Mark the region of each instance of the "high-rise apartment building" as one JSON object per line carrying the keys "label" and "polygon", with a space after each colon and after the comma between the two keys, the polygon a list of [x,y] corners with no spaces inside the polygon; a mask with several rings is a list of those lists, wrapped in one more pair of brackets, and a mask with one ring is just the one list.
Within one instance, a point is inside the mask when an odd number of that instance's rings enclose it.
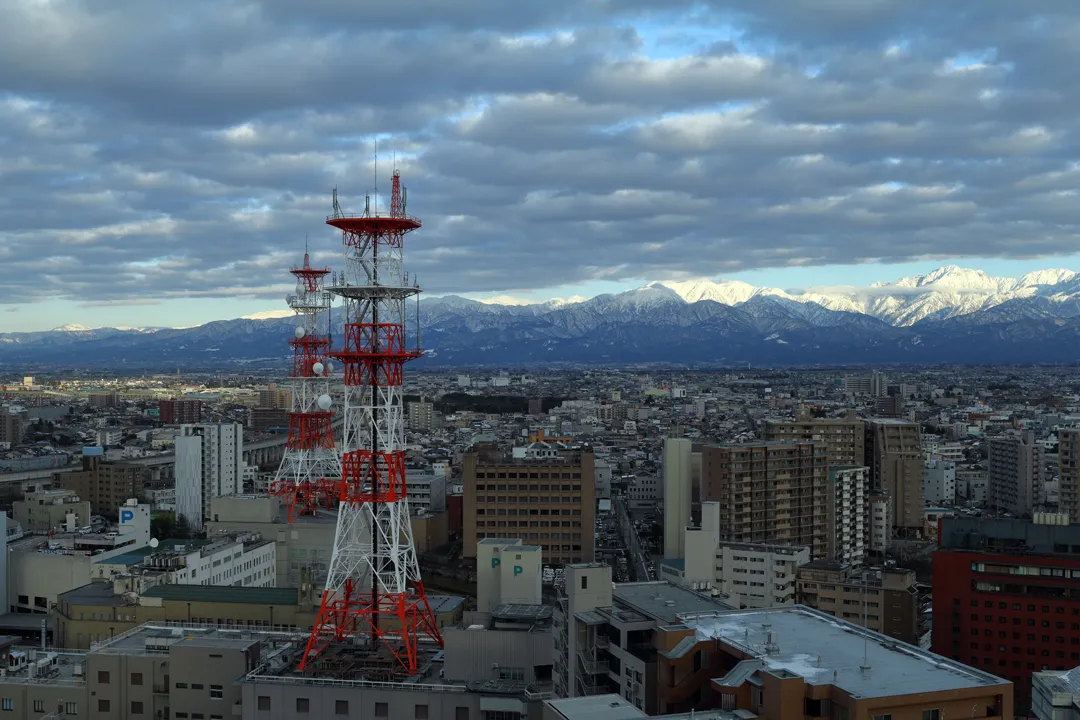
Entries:
{"label": "high-rise apartment building", "polygon": [[862,565],[867,554],[869,507],[868,503],[869,483],[869,469],[862,466],[830,466],[825,488],[826,492],[825,510],[826,544],[824,558],[858,567]]}
{"label": "high-rise apartment building", "polygon": [[161,423],[166,425],[179,424],[199,424],[202,420],[202,401],[197,399],[182,399],[173,398],[159,401],[159,419]]}
{"label": "high-rise apartment building", "polygon": [[117,518],[118,508],[130,499],[141,497],[145,487],[148,473],[147,468],[135,462],[105,462],[99,448],[84,448],[81,469],[56,473],[53,477],[53,487],[71,491],[90,504],[91,513],[113,519]]}
{"label": "high-rise apartment building", "polygon": [[868,551],[876,555],[883,555],[890,549],[892,537],[892,498],[886,493],[871,491],[868,500],[869,511],[868,522]]}
{"label": "high-rise apartment building", "polygon": [[827,509],[828,457],[824,446],[809,442],[763,442],[743,445],[706,446],[702,452],[701,500],[720,502],[723,539],[736,542],[804,545],[810,547],[813,557],[822,557],[827,551]]}
{"label": "high-rise apartment building", "polygon": [[924,460],[921,445],[921,433],[919,424],[891,419],[876,418],[865,421],[865,439],[866,463],[870,468],[871,490],[889,493],[893,513],[892,524],[897,534],[905,536],[920,535],[925,526],[924,513]]}
{"label": "high-rise apartment building", "polygon": [[862,466],[866,464],[864,455],[865,433],[864,423],[856,415],[854,410],[849,409],[843,418],[812,418],[809,409],[804,406],[797,409],[795,420],[770,420],[765,422],[765,439],[785,442],[810,441],[823,445],[829,454],[829,464],[839,466]]}
{"label": "high-rise apartment building", "polygon": [[665,438],[663,448],[663,484],[664,534],[664,558],[684,558],[684,530],[690,523],[692,496],[692,445],[690,440],[685,438]]}
{"label": "high-rise apartment building", "polygon": [[0,443],[6,443],[12,446],[17,445],[22,441],[25,429],[22,415],[11,412],[5,408],[0,408]]}
{"label": "high-rise apartment building", "polygon": [[845,393],[855,395],[867,395],[876,398],[886,396],[888,388],[887,378],[883,372],[873,371],[869,376],[844,376],[841,381],[841,386]]}
{"label": "high-rise apartment building", "polygon": [[175,440],[176,507],[178,516],[185,518],[191,528],[202,529],[204,521],[210,519],[211,499],[218,497],[237,494],[242,491],[243,451],[243,426],[238,424],[181,425],[181,433]]}
{"label": "high-rise apartment building", "polygon": [[546,443],[536,443],[540,448],[530,448],[521,458],[499,452],[496,448],[479,448],[463,455],[463,557],[476,557],[478,540],[489,538],[519,538],[526,544],[541,547],[545,561],[553,565],[593,561],[595,545],[595,467],[593,451],[589,448],[553,449]]}
{"label": "high-rise apartment building", "polygon": [[955,462],[935,458],[924,462],[924,499],[926,503],[951,505],[955,503],[957,491],[956,474],[956,466]]}
{"label": "high-rise apartment building", "polygon": [[89,403],[92,407],[104,408],[116,406],[119,402],[119,394],[115,391],[97,391],[90,393],[88,397]]}
{"label": "high-rise apartment building", "polygon": [[1030,516],[1036,506],[1043,501],[1044,464],[1042,443],[1037,440],[1033,431],[1027,430],[988,438],[988,506],[1020,516]]}
{"label": "high-rise apartment building", "polygon": [[408,403],[408,424],[411,431],[418,432],[429,432],[433,429],[434,415],[434,404],[425,398],[418,401]]}
{"label": "high-rise apartment building", "polygon": [[934,651],[1015,682],[1018,710],[1026,710],[1030,694],[1031,673],[1041,670],[1066,670],[1080,665],[1080,524],[1066,524],[1063,515],[1035,515],[1038,521],[968,517],[944,517],[939,527],[939,549],[933,554],[932,575],[934,609],[932,644]]}
{"label": "high-rise apartment building", "polygon": [[1080,429],[1076,428],[1059,429],[1059,513],[1068,514],[1071,523],[1080,523]]}
{"label": "high-rise apartment building", "polygon": [[284,388],[280,387],[275,384],[272,384],[267,387],[259,389],[259,407],[268,409],[289,410],[292,402],[291,391],[289,388]]}

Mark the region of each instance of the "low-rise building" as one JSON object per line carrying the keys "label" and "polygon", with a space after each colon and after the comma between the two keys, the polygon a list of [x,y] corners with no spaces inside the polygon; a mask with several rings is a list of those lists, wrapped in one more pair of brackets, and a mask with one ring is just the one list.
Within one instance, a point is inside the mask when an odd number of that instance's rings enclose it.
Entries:
{"label": "low-rise building", "polygon": [[25,531],[35,533],[45,533],[59,531],[74,532],[80,528],[89,526],[91,512],[90,503],[81,499],[77,493],[67,490],[38,490],[25,493],[24,499],[13,503],[13,517]]}
{"label": "low-rise building", "polygon": [[798,572],[797,602],[904,642],[918,645],[921,635],[919,629],[920,611],[914,571],[894,567],[861,569],[828,561],[815,561],[800,568]]}
{"label": "low-rise building", "polygon": [[1032,673],[1032,714],[1039,720],[1080,720],[1080,666],[1066,671],[1045,670]]}

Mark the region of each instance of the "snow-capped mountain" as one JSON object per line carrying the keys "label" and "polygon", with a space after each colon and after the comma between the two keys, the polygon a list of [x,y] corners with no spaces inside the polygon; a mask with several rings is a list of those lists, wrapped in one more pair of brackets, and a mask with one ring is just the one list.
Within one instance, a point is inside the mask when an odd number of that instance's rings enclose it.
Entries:
{"label": "snow-capped mountain", "polygon": [[[422,345],[436,352],[423,363],[453,365],[569,362],[600,363],[668,362],[717,364],[760,363],[803,365],[819,363],[1005,363],[1074,362],[1080,359],[1080,274],[1067,270],[1043,270],[1017,278],[994,278],[978,270],[944,267],[929,273],[861,288],[814,288],[796,291],[757,287],[737,281],[653,282],[627,292],[530,304],[472,300],[453,295],[423,299],[420,312]],[[269,311],[252,316],[187,328],[91,328],[68,326],[45,332],[0,334],[0,365],[14,366],[25,363],[123,368],[284,366],[294,321],[280,312]],[[340,337],[340,313],[335,313],[335,337]]]}

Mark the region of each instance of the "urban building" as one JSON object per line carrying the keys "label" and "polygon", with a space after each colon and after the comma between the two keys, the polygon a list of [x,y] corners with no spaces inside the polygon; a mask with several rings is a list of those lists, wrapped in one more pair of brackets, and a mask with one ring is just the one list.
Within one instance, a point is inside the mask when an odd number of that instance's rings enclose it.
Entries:
{"label": "urban building", "polygon": [[871,490],[887,493],[891,497],[892,525],[898,534],[904,536],[919,536],[924,526],[923,509],[925,505],[923,494],[923,482],[924,461],[921,445],[921,434],[919,424],[891,419],[876,418],[866,421],[866,463],[870,468]]}
{"label": "urban building", "polygon": [[408,423],[408,427],[415,432],[430,432],[433,428],[435,414],[434,409],[434,404],[426,398],[422,398],[418,401],[407,403]]}
{"label": "urban building", "polygon": [[18,445],[22,440],[25,433],[25,428],[22,414],[14,412],[9,408],[0,408],[0,444],[6,444],[10,446]]}
{"label": "urban building", "polygon": [[716,502],[704,502],[701,506],[702,526],[684,528],[685,557],[676,559],[663,559],[660,566],[661,578],[700,592],[718,591],[730,598],[730,604],[742,607],[766,607],[794,602],[796,587],[796,568],[810,561],[810,550],[806,547],[730,542],[721,540],[720,515],[720,504]]}
{"label": "urban building", "polygon": [[627,499],[630,510],[637,510],[648,509],[657,510],[663,508],[664,496],[664,479],[649,475],[639,475],[634,477],[627,483]]}
{"label": "urban building", "polygon": [[663,443],[663,481],[664,543],[663,550],[665,558],[685,558],[684,540],[686,529],[690,524],[692,497],[692,447],[690,439],[680,438],[666,438]]}
{"label": "urban building", "polygon": [[681,613],[714,612],[732,609],[725,596],[711,597],[665,581],[611,584],[611,567],[593,563],[568,565],[565,569],[565,586],[554,612],[554,642],[555,654],[554,675],[555,693],[562,698],[612,693],[619,693],[632,704],[651,714],[657,713],[658,688],[662,679],[657,672],[658,649],[665,647],[661,642],[661,629],[676,622]]}
{"label": "urban building", "polygon": [[158,406],[160,422],[165,425],[182,424],[198,424],[202,422],[202,401],[197,399],[183,399],[172,398],[159,401]]}
{"label": "urban building", "polygon": [[932,580],[935,611],[932,636],[932,649],[969,665],[993,671],[1015,683],[1019,711],[1026,711],[1031,699],[1031,672],[1043,670],[1064,670],[1080,665],[1080,525],[1066,523],[1064,515],[1037,516],[1035,520],[981,518],[967,516],[943,518],[939,528],[939,548],[933,555]]}
{"label": "urban building", "polygon": [[956,494],[958,502],[963,501],[982,507],[986,505],[988,500],[988,485],[987,470],[977,467],[957,467],[956,474],[956,481],[957,487]]}
{"label": "urban building", "polygon": [[289,425],[289,418],[287,409],[255,407],[248,410],[248,427],[255,433],[287,432]]}
{"label": "urban building", "polygon": [[98,391],[92,392],[87,396],[91,407],[102,408],[106,408],[115,407],[119,402],[119,394],[114,391]]}
{"label": "urban building", "polygon": [[287,387],[280,387],[276,384],[270,384],[268,387],[259,389],[258,404],[258,408],[282,410],[287,411],[291,408],[292,398],[291,389]]}
{"label": "urban building", "polygon": [[211,503],[214,498],[236,494],[242,491],[243,457],[243,426],[238,424],[181,425],[181,434],[175,438],[177,516],[184,519],[192,529],[201,530],[205,521],[210,518]]}
{"label": "urban building", "polygon": [[866,556],[869,513],[869,469],[862,466],[838,466],[830,464],[826,486],[825,512],[826,540],[823,558],[855,566],[861,566]]}
{"label": "urban building", "polygon": [[868,498],[869,510],[868,547],[869,552],[879,556],[887,553],[891,546],[892,536],[892,499],[888,494],[871,492]]}
{"label": "urban building", "polygon": [[708,446],[703,449],[702,463],[701,501],[719,501],[721,509],[720,525],[724,540],[739,542],[807,546],[814,557],[822,557],[827,551],[827,511],[828,457],[825,447],[812,442],[782,442],[776,441],[741,445]]}
{"label": "urban building", "polygon": [[895,394],[890,396],[876,397],[874,401],[874,413],[876,417],[897,419],[902,418],[905,414],[905,399],[901,396]]}
{"label": "urban building", "polygon": [[1080,666],[1067,671],[1056,671],[1048,670],[1035,672],[1032,676],[1032,693],[1031,714],[1039,720],[1080,720]]}
{"label": "urban building", "polygon": [[987,504],[992,508],[1019,516],[1030,517],[1036,506],[1044,503],[1044,471],[1043,447],[1032,430],[1025,430],[987,438],[988,460],[988,493]]}
{"label": "urban building", "polygon": [[407,470],[406,487],[410,510],[434,513],[446,511],[446,478],[444,474],[419,471]]}
{"label": "urban building", "polygon": [[844,392],[851,395],[869,396],[875,398],[887,396],[888,386],[887,378],[883,372],[873,371],[869,376],[844,376],[841,381],[841,386]]}
{"label": "urban building", "polygon": [[731,612],[683,612],[655,633],[654,692],[650,707],[625,708],[636,703],[613,694],[545,700],[543,720],[635,720],[646,715],[633,713],[633,709],[671,720],[733,720],[756,717],[765,720],[805,720],[809,718],[882,718],[942,720],[948,717],[981,720],[1008,720],[1014,717],[1012,684],[1001,678],[899,642],[812,609],[796,607]]}
{"label": "urban building", "polygon": [[915,571],[892,567],[859,569],[844,564],[825,561],[815,561],[799,568],[797,582],[797,602],[903,642],[918,645],[922,634],[920,623],[921,610],[916,587]]}
{"label": "urban building", "polygon": [[143,497],[147,468],[135,462],[106,462],[100,448],[83,448],[82,469],[53,474],[53,488],[71,491],[90,504],[91,513],[116,520],[117,509],[128,499]]}
{"label": "urban building", "polygon": [[478,541],[487,538],[520,538],[523,542],[541,547],[544,559],[554,565],[592,561],[594,554],[595,491],[594,456],[590,448],[570,449],[554,448],[544,442],[531,444],[525,457],[508,456],[495,449],[475,450],[463,455],[463,557],[476,558]]}
{"label": "urban building", "polygon": [[30,491],[25,493],[24,499],[13,503],[13,519],[22,526],[24,532],[45,533],[56,531],[74,532],[81,528],[90,526],[91,505],[72,491],[59,489]]}
{"label": "urban building", "polygon": [[829,464],[840,466],[865,466],[865,430],[863,421],[858,418],[854,410],[850,408],[842,418],[812,418],[810,409],[801,405],[797,410],[795,420],[769,420],[765,422],[765,440],[788,442],[800,442],[809,441],[823,445],[828,454]]}
{"label": "urban building", "polygon": [[1058,431],[1059,479],[1059,513],[1068,514],[1071,523],[1080,523],[1080,428],[1063,428]]}
{"label": "urban building", "polygon": [[937,459],[925,460],[923,477],[924,497],[925,502],[929,504],[939,504],[952,505],[956,499],[956,466],[954,462]]}

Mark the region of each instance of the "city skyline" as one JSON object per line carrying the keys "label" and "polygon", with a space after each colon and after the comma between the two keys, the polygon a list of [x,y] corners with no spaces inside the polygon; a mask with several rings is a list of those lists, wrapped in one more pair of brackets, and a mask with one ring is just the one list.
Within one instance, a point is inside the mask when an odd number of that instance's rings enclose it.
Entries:
{"label": "city skyline", "polygon": [[299,262],[308,235],[316,263],[340,266],[341,244],[323,224],[336,185],[346,210],[359,208],[373,185],[376,143],[382,203],[394,162],[412,190],[410,210],[425,220],[424,236],[409,248],[409,269],[431,294],[533,301],[617,292],[652,281],[721,278],[786,289],[889,281],[952,264],[1010,277],[1045,268],[1080,268],[1073,202],[1076,113],[1063,69],[1072,66],[1074,16],[1061,3],[983,3],[973,8],[922,2],[824,5],[788,0],[698,3],[651,0],[513,6],[481,0],[453,7],[424,0],[366,3],[363,10],[330,0],[290,8],[288,3],[80,3],[59,1],[11,8],[0,36],[0,261],[0,332],[43,330],[63,325],[182,327],[284,309],[284,270]]}

